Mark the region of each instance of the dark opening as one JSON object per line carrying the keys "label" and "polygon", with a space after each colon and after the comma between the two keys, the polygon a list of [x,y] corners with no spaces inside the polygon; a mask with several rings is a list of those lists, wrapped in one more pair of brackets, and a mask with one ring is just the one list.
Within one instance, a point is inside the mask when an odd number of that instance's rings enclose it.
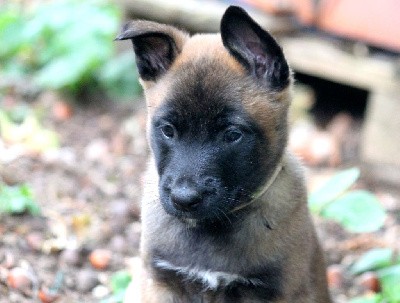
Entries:
{"label": "dark opening", "polygon": [[325,127],[336,114],[343,112],[350,114],[356,120],[362,120],[364,116],[367,103],[368,91],[361,89],[320,78],[301,73],[296,72],[295,77],[296,81],[311,86],[315,93],[315,103],[311,110],[312,113],[318,126]]}

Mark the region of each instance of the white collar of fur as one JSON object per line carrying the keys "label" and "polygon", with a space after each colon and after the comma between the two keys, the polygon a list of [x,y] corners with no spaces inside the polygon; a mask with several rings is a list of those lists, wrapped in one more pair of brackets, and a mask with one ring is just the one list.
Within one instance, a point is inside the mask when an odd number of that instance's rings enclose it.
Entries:
{"label": "white collar of fur", "polygon": [[163,260],[157,260],[155,264],[157,268],[174,271],[181,275],[183,275],[186,280],[191,281],[195,281],[200,282],[204,285],[204,290],[215,290],[220,287],[224,287],[234,282],[239,282],[250,285],[261,285],[264,283],[262,281],[256,278],[247,278],[237,274],[218,271],[204,270],[194,267],[176,266],[167,261]]}

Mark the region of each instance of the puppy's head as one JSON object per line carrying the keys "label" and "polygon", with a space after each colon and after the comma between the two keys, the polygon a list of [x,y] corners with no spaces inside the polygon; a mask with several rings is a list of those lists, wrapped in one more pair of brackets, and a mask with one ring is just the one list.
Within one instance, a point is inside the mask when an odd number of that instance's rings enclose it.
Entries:
{"label": "puppy's head", "polygon": [[167,213],[180,218],[206,221],[225,220],[233,210],[250,201],[271,176],[281,157],[286,144],[287,130],[287,109],[289,102],[290,71],[281,49],[274,39],[264,30],[241,8],[229,6],[221,21],[221,35],[196,35],[192,37],[173,27],[146,21],[135,21],[127,24],[117,39],[130,39],[133,44],[137,63],[149,110],[148,135],[159,176],[159,189],[162,206]]}

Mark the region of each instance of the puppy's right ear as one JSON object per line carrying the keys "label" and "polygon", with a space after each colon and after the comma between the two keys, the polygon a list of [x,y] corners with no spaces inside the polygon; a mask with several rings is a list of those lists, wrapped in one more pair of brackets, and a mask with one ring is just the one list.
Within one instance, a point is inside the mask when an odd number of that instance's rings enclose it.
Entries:
{"label": "puppy's right ear", "polygon": [[174,27],[149,21],[138,20],[127,23],[115,40],[125,40],[129,39],[132,41],[134,50],[136,57],[136,62],[140,76],[144,81],[155,81],[168,70],[177,56],[181,51],[188,34]]}
{"label": "puppy's right ear", "polygon": [[246,11],[239,7],[234,6],[230,6],[224,14],[221,20],[221,34],[223,43],[230,53],[234,57],[247,69],[249,73],[265,83],[271,88],[277,90],[281,90],[289,84],[290,80],[290,70],[281,48],[273,37],[251,18]]}

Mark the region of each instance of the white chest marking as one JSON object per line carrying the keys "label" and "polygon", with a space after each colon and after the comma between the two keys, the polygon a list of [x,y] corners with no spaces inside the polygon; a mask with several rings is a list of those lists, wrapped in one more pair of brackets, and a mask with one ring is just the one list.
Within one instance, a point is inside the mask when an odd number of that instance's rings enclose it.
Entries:
{"label": "white chest marking", "polygon": [[262,281],[256,278],[247,278],[237,274],[230,273],[219,271],[204,270],[194,267],[186,267],[176,266],[167,261],[161,260],[157,260],[155,263],[156,267],[167,270],[171,270],[176,272],[184,276],[186,280],[192,281],[196,281],[200,282],[204,285],[205,289],[214,290],[220,287],[224,287],[234,282],[239,282],[250,285],[263,285]]}

